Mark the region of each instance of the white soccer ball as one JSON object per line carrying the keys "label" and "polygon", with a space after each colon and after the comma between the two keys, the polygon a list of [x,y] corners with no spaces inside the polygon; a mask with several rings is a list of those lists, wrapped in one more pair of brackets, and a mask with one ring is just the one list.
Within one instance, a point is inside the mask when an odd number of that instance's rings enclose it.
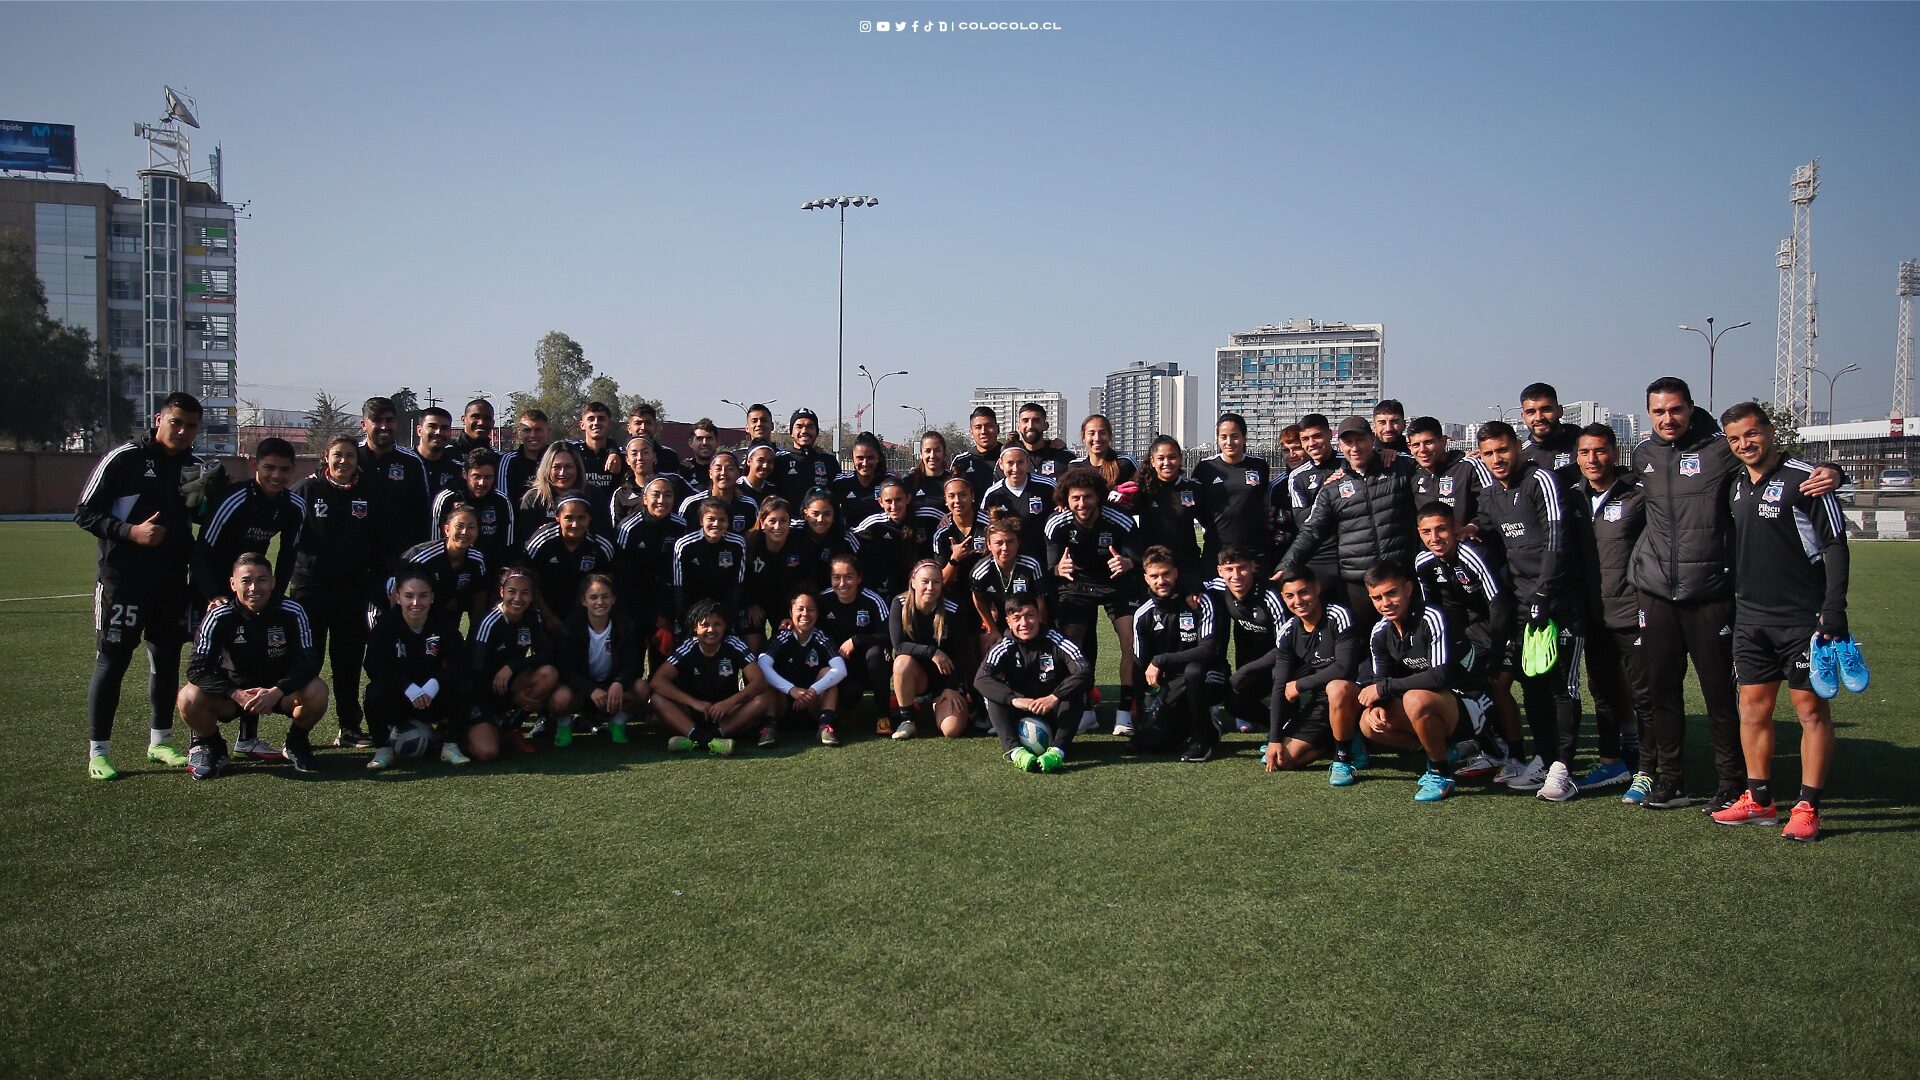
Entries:
{"label": "white soccer ball", "polygon": [[1053,734],[1050,726],[1043,718],[1028,716],[1020,721],[1017,730],[1017,736],[1020,744],[1035,754],[1044,753],[1052,744]]}
{"label": "white soccer ball", "polygon": [[409,719],[394,727],[391,734],[391,746],[397,757],[422,757],[431,751],[436,740],[431,727],[423,721],[416,719]]}

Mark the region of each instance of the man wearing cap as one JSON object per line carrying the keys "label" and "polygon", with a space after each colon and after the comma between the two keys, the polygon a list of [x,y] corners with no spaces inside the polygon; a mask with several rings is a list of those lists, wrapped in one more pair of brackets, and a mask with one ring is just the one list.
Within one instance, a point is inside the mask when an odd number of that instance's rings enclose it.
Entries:
{"label": "man wearing cap", "polygon": [[839,460],[832,454],[815,447],[819,432],[818,417],[811,409],[798,408],[790,416],[791,447],[780,451],[775,460],[771,482],[776,490],[795,508],[803,506],[806,494],[815,488],[826,488],[841,470]]}
{"label": "man wearing cap", "polygon": [[[1406,455],[1396,455],[1389,465],[1377,452],[1374,430],[1366,418],[1355,415],[1343,420],[1336,431],[1345,465],[1322,484],[1296,538],[1279,562],[1279,575],[1307,562],[1327,535],[1334,536],[1340,579],[1345,582],[1345,601],[1359,625],[1366,626],[1378,619],[1362,579],[1375,563],[1388,562],[1411,565],[1420,545],[1417,534],[1415,493],[1416,465]],[[1330,597],[1337,601],[1344,599],[1336,592]]]}

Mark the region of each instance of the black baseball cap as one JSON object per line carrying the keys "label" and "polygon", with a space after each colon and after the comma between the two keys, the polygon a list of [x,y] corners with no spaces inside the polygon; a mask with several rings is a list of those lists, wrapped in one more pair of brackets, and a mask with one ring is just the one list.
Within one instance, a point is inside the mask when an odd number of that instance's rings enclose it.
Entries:
{"label": "black baseball cap", "polygon": [[789,420],[789,428],[803,418],[812,420],[818,425],[818,418],[816,414],[813,410],[804,407],[793,410]]}
{"label": "black baseball cap", "polygon": [[1337,438],[1343,439],[1347,434],[1365,434],[1370,436],[1374,433],[1369,421],[1359,415],[1351,415],[1342,421],[1337,430]]}

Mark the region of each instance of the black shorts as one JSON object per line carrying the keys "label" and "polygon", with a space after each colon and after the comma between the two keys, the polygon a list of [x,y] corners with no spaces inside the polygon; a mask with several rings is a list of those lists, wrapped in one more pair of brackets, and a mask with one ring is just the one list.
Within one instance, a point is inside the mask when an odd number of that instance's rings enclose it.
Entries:
{"label": "black shorts", "polygon": [[1059,592],[1058,599],[1060,610],[1055,617],[1055,623],[1091,622],[1094,611],[1103,607],[1110,622],[1132,617],[1142,601],[1128,590],[1114,589],[1069,589]]}
{"label": "black shorts", "polygon": [[94,613],[97,646],[101,651],[130,650],[143,639],[158,645],[182,645],[190,638],[189,592],[184,582],[176,586],[161,586],[113,580],[101,580],[96,583]]}
{"label": "black shorts", "polygon": [[1321,691],[1304,691],[1296,701],[1282,705],[1283,722],[1280,734],[1282,740],[1300,740],[1321,751],[1331,750],[1334,746],[1327,695]]}
{"label": "black shorts", "polygon": [[1791,690],[1810,690],[1810,640],[1816,628],[1811,624],[1796,628],[1735,624],[1733,645],[1735,680],[1738,685],[1756,685],[1785,681]]}
{"label": "black shorts", "polygon": [[1493,712],[1492,700],[1488,694],[1478,691],[1466,691],[1454,690],[1453,694],[1459,711],[1459,719],[1449,741],[1454,742],[1477,737],[1485,728]]}

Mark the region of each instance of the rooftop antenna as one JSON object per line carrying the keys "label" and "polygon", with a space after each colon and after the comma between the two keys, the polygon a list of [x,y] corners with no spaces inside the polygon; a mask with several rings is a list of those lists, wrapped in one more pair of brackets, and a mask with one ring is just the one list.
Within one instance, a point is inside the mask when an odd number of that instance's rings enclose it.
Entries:
{"label": "rooftop antenna", "polygon": [[165,87],[166,112],[155,124],[135,123],[133,134],[146,140],[149,147],[149,170],[171,172],[183,178],[191,177],[191,152],[189,135],[179,124],[196,129],[200,126],[194,111],[198,103],[190,96]]}

